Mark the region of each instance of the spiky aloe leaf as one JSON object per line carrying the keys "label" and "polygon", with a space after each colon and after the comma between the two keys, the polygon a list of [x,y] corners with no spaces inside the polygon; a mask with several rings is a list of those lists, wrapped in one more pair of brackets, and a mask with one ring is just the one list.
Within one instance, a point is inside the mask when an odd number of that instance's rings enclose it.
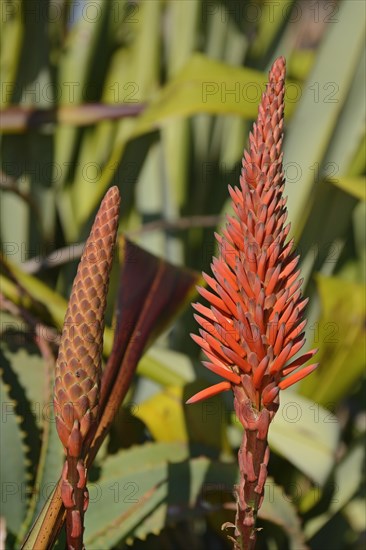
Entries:
{"label": "spiky aloe leaf", "polygon": [[[2,326],[7,328],[2,335],[1,350],[3,379],[10,391],[10,395],[14,401],[14,411],[9,403],[3,403],[3,415],[6,425],[10,414],[17,415],[19,432],[24,441],[23,451],[28,457],[28,473],[23,481],[19,472],[13,477],[19,480],[19,509],[26,505],[26,514],[21,526],[14,530],[10,528],[14,515],[8,527],[9,533],[16,537],[16,547],[20,543],[36,515],[43,505],[57,481],[63,462],[63,453],[58,438],[52,413],[52,404],[54,373],[54,359],[51,349],[44,340],[48,355],[47,359],[42,357],[35,343],[43,348],[39,342],[43,337],[43,332],[30,327],[21,319],[1,312]],[[17,468],[17,460],[8,461],[9,469]],[[5,441],[1,448],[5,452],[8,447]],[[11,512],[11,506],[4,508]],[[2,483],[8,482],[6,477]],[[17,437],[15,431],[12,437]]]}
{"label": "spiky aloe leaf", "polygon": [[[1,380],[0,387],[1,416],[0,457],[0,476],[2,491],[2,515],[6,520],[7,530],[15,536],[26,516],[28,479],[27,470],[26,447],[21,425],[22,420],[17,409],[17,404],[14,400],[11,396],[11,388]],[[1,351],[0,353],[2,364],[11,368]]]}
{"label": "spiky aloe leaf", "polygon": [[[124,451],[108,458],[102,465],[102,476],[98,483],[102,500],[90,507],[90,516],[87,520],[87,530],[86,547],[92,549],[106,548],[115,545],[118,541],[146,536],[150,532],[158,533],[163,527],[186,517],[205,514],[208,510],[204,506],[205,487],[219,483],[228,501],[232,499],[231,488],[237,477],[237,468],[235,464],[212,461],[204,457],[188,460],[189,454],[187,446],[176,442],[147,444]],[[156,522],[150,521],[151,517],[155,518]]]}

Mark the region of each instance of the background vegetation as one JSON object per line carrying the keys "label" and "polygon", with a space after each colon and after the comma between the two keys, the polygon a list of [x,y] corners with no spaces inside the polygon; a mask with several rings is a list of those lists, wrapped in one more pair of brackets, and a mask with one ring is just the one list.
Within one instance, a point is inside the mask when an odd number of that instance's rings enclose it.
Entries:
{"label": "background vegetation", "polygon": [[[215,247],[213,233],[224,221],[228,184],[237,185],[242,154],[271,62],[280,54],[287,58],[288,74],[285,121],[285,163],[289,215],[302,262],[305,295],[309,296],[308,347],[319,346],[320,368],[294,390],[282,393],[282,404],[271,431],[270,479],[262,512],[258,548],[357,549],[365,544],[364,450],[365,274],[365,53],[365,3],[360,1],[229,0],[225,1],[163,0],[2,0],[1,100],[2,104],[1,241],[3,252],[1,279],[2,431],[1,459],[2,509],[1,532],[5,547],[17,549],[60,474],[63,454],[52,423],[51,391],[53,359],[42,353],[36,335],[40,330],[52,347],[56,342],[81,249],[102,196],[109,186],[118,184],[122,197],[121,231],[141,247],[178,266],[207,272]],[[233,518],[231,489],[236,477],[236,452],[241,437],[229,396],[186,408],[183,402],[212,377],[200,366],[197,349],[188,334],[196,329],[189,306],[158,338],[140,361],[132,387],[90,474],[91,503],[86,518],[85,544],[88,549],[125,548],[227,548],[227,541],[220,524]],[[122,269],[128,273],[125,293],[139,287],[129,271],[135,258],[116,258],[109,301],[105,352],[110,354],[118,280]]]}

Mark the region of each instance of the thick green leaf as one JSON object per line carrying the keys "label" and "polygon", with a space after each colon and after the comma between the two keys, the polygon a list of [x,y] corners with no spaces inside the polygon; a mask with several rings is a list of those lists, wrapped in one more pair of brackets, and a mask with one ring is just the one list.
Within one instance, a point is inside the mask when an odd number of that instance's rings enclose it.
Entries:
{"label": "thick green leaf", "polygon": [[[59,474],[61,472],[64,459],[64,454],[63,447],[59,439],[56,429],[53,410],[54,361],[51,357],[49,361],[43,360],[44,365],[42,369],[37,370],[41,372],[43,380],[39,385],[42,390],[42,396],[38,402],[39,408],[39,419],[41,423],[42,431],[41,449],[34,482],[32,498],[29,504],[26,520],[18,534],[17,539],[19,546],[30,526],[37,517],[57,483]],[[29,369],[33,376],[37,374],[34,370]]]}
{"label": "thick green leaf", "polygon": [[[176,525],[180,521],[191,518],[196,518],[212,511],[219,511],[226,505],[232,502],[233,487],[237,482],[238,470],[236,464],[227,462],[213,461],[204,457],[200,457],[182,462],[168,464],[166,484],[163,488],[165,495],[164,501],[130,534],[129,541],[133,538],[139,538],[144,540],[149,533],[158,534],[161,529],[166,526]],[[215,501],[216,495],[216,504],[212,504],[211,500]]]}
{"label": "thick green leaf", "polygon": [[271,0],[260,5],[261,10],[257,13],[261,15],[258,18],[258,27],[257,34],[251,48],[251,54],[256,58],[262,58],[267,54],[274,39],[281,28],[285,24],[286,14],[291,14],[291,6],[294,2],[294,0]]}
{"label": "thick green leaf", "polygon": [[[8,531],[14,535],[18,532],[25,518],[27,502],[27,493],[28,481],[26,471],[26,449],[24,443],[24,435],[21,430],[21,418],[17,412],[17,404],[10,396],[10,388],[1,381],[0,388],[1,394],[0,396],[2,411],[0,441],[1,441],[0,452],[0,475],[2,491],[2,515],[5,517]],[[7,362],[3,355],[2,360],[4,367]]]}
{"label": "thick green leaf", "polygon": [[176,441],[186,443],[190,442],[191,446],[195,445],[206,454],[216,456],[220,453],[230,454],[231,450],[228,443],[225,419],[225,408],[221,396],[213,397],[208,403],[204,403],[201,407],[185,406],[186,395],[192,393],[203,388],[202,383],[190,385],[186,392],[182,387],[170,387],[137,404],[135,415],[145,423],[155,441]]}
{"label": "thick green leaf", "polygon": [[329,182],[342,189],[351,195],[363,201],[366,201],[366,182],[364,177],[342,177],[335,179],[330,179]]}
{"label": "thick green leaf", "polygon": [[[365,55],[361,55],[348,93],[324,158],[315,162],[310,168],[313,173],[315,185],[311,199],[312,207],[306,225],[303,229],[299,243],[299,247],[305,267],[305,281],[313,270],[318,271],[328,275],[332,274],[337,265],[349,228],[351,216],[356,204],[356,199],[364,196],[364,184],[359,176],[363,172],[365,163],[357,168],[353,160],[358,151],[364,130],[365,107],[363,99],[366,92],[364,75]],[[315,298],[310,305],[310,317],[312,317],[314,308],[317,304]]]}
{"label": "thick green leaf", "polygon": [[348,176],[350,177],[359,175],[363,173],[365,168],[366,161],[365,156],[366,158],[366,135],[365,133],[360,141],[358,148],[353,157],[350,165],[348,169]]}
{"label": "thick green leaf", "polygon": [[289,548],[292,550],[306,550],[307,548],[299,517],[290,497],[286,495],[284,488],[279,486],[269,477],[266,482],[265,487],[265,494],[262,506],[259,511],[258,516],[263,519],[270,521],[280,526],[285,531],[288,536],[289,542]]}
{"label": "thick green leaf", "polygon": [[[125,33],[129,33],[135,38],[129,48],[123,46],[114,56],[105,83],[103,91],[103,101],[110,103],[121,103],[131,107],[150,100],[158,85],[160,73],[161,34],[155,32],[162,13],[162,2],[158,1],[141,3],[136,8],[136,17],[132,16],[130,25],[127,17],[121,21]],[[99,183],[99,172],[104,168],[114,142],[127,139],[135,123],[130,120],[123,120],[113,126],[104,123],[95,128],[90,128],[84,137],[80,152],[73,185],[71,190],[72,200],[72,208],[74,215],[74,232],[69,234],[69,239],[78,237],[87,218],[82,217],[85,211],[92,213],[96,205],[94,190]],[[109,172],[109,183],[119,168],[122,155],[120,155]],[[135,163],[135,159],[127,161],[127,177],[130,177],[128,172]],[[124,186],[129,183],[125,181],[123,169],[118,173]],[[88,166],[93,167],[98,176],[88,175]],[[118,13],[123,13],[123,8],[119,7]],[[119,183],[119,178],[115,178],[115,183]],[[123,197],[125,191],[121,189]]]}
{"label": "thick green leaf", "polygon": [[118,119],[128,117],[134,117],[142,112],[145,107],[143,104],[123,105],[107,105],[95,103],[76,106],[62,106],[57,109],[36,109],[28,107],[12,107],[8,108],[2,112],[0,126],[1,131],[5,133],[14,133],[23,132],[30,129],[38,128],[43,125],[54,123],[66,124],[70,126],[87,126],[95,124],[102,121]]}
{"label": "thick green leaf", "polygon": [[352,177],[361,175],[365,167],[365,150],[363,147],[363,162],[359,167],[354,160],[355,158],[365,136],[364,120],[366,115],[366,105],[364,98],[366,91],[365,75],[366,51],[363,50],[358,60],[356,68],[352,82],[341,113],[337,121],[337,125],[324,160],[324,174],[333,180],[341,179],[345,176]]}
{"label": "thick green leaf", "polygon": [[[169,201],[163,175],[161,160],[162,152],[162,147],[161,143],[154,143],[150,148],[147,154],[136,184],[136,206],[141,218],[142,224],[146,220],[161,219],[165,217],[164,212],[164,203]],[[164,258],[166,255],[167,238],[163,231],[156,231],[152,232],[142,233],[138,240],[138,244],[143,248],[160,257]]]}
{"label": "thick green leaf", "polygon": [[316,483],[323,485],[333,466],[340,433],[340,426],[337,418],[331,413],[316,403],[291,391],[281,392],[280,401],[280,407],[269,430],[269,442],[271,447],[287,459]]}
{"label": "thick green leaf", "polygon": [[[195,367],[198,362],[186,355],[173,350],[156,345],[154,345],[149,350],[139,365],[139,373],[144,374],[142,363],[150,363],[158,371],[160,368],[167,369],[172,372],[172,382],[164,385],[176,386],[179,385],[185,385],[186,383],[194,381],[196,377],[195,372]],[[160,380],[154,379],[158,382]]]}
{"label": "thick green leaf", "polygon": [[363,472],[365,460],[365,450],[364,443],[362,440],[348,452],[339,465],[335,469],[332,484],[334,489],[331,502],[326,512],[309,521],[305,526],[305,533],[308,538],[313,536],[339,511],[347,504],[360,486],[363,476]]}
{"label": "thick green leaf", "polygon": [[[166,176],[163,180],[167,188],[167,196],[170,200],[166,207],[166,219],[179,216],[179,209],[185,198],[187,187],[187,180],[189,161],[189,130],[188,121],[174,121],[163,128],[161,136],[164,150],[164,161]],[[199,0],[192,0],[188,3],[180,2],[171,2],[168,7],[170,23],[177,31],[169,34],[167,38],[168,54],[167,67],[168,77],[171,78],[177,75],[189,58],[197,46],[197,30],[200,22],[201,8]]]}
{"label": "thick green leaf", "polygon": [[19,65],[19,61],[24,33],[24,22],[22,17],[21,0],[17,0],[8,5],[2,4],[2,9],[0,25],[1,46],[0,51],[0,73],[2,76],[3,89],[5,93],[2,93],[0,99],[0,105],[2,109],[11,103],[12,95],[16,79],[16,75]]}
{"label": "thick green leaf", "polygon": [[366,507],[366,499],[364,498],[355,497],[346,505],[343,511],[343,515],[346,517],[354,532],[360,535],[366,530],[366,517],[364,512]]}
{"label": "thick green leaf", "polygon": [[[7,192],[0,191],[0,227],[3,245],[5,254],[11,257],[13,261],[19,265],[26,259],[26,250],[29,250],[28,241],[29,209],[24,200],[15,194]],[[29,178],[24,175],[19,189],[26,194],[29,192],[30,185]],[[4,162],[14,166],[15,165],[13,159],[9,160],[7,156],[3,154]]]}
{"label": "thick green leaf", "polygon": [[[30,524],[46,500],[56,483],[62,466],[64,453],[56,432],[54,421],[52,401],[53,389],[53,376],[54,364],[52,360],[48,363],[41,357],[37,348],[34,344],[31,329],[20,320],[2,313],[1,318],[4,332],[2,336],[3,368],[3,380],[12,387],[10,396],[15,400],[16,407],[13,412],[20,411],[19,426],[27,451],[28,459],[32,465],[31,470],[34,476],[29,476],[22,486],[23,499],[27,507],[26,515],[21,527],[13,531],[19,545]],[[46,337],[45,331],[39,328],[41,336]],[[14,468],[18,467],[15,461]],[[6,406],[3,412],[7,412]]]}
{"label": "thick green leaf", "polygon": [[252,69],[235,67],[208,58],[201,54],[194,54],[189,61],[178,74],[161,90],[152,103],[139,119],[134,134],[149,131],[154,128],[158,128],[163,121],[175,117],[181,117],[204,112],[212,114],[237,114],[247,118],[254,118],[257,113],[258,103],[266,81],[267,75]]}
{"label": "thick green leaf", "polygon": [[[231,501],[231,491],[237,475],[237,470],[234,464],[213,462],[204,457],[188,461],[188,450],[186,446],[178,443],[155,443],[133,448],[106,459],[102,466],[102,478],[96,483],[95,498],[91,490],[91,503],[86,518],[85,545],[91,549],[107,548],[122,539],[138,537],[144,539],[149,532],[158,533],[163,527],[184,518],[187,513],[197,508],[197,513],[201,514],[204,510],[200,509],[203,483],[207,484],[220,483],[221,489],[226,488],[227,496]],[[153,523],[149,514],[153,514]]]}
{"label": "thick green leaf", "polygon": [[309,327],[309,333],[313,339],[314,347],[319,346],[319,351],[316,357],[320,364],[317,370],[300,384],[301,393],[330,409],[334,409],[337,403],[353,388],[364,372],[365,348],[365,322],[366,314],[365,291],[364,285],[351,282],[335,277],[326,277],[318,275],[316,279],[321,302],[321,318]]}
{"label": "thick green leaf", "polygon": [[1,288],[5,296],[18,305],[31,309],[44,317],[45,313],[51,318],[51,322],[60,330],[62,326],[67,306],[67,302],[61,295],[54,291],[39,279],[26,273],[7,258],[6,259],[0,255],[0,262],[1,272],[0,274]]}
{"label": "thick green leaf", "polygon": [[32,415],[34,423],[40,429],[42,425],[42,415],[48,412],[42,408],[49,405],[49,399],[44,400],[45,380],[45,375],[42,358],[33,340],[32,329],[21,320],[17,318],[8,316],[2,312],[1,315],[3,334],[2,335],[2,350],[11,368],[11,372],[3,367],[4,379],[6,381],[8,375],[16,377],[11,385],[14,391],[17,382],[19,389],[19,399],[26,398],[26,404],[23,400],[21,407],[25,415]]}
{"label": "thick green leaf", "polygon": [[[190,116],[197,113],[208,113],[218,115],[236,114],[248,119],[255,118],[259,101],[268,76],[252,69],[234,67],[209,59],[201,54],[194,54],[182,70],[157,93],[148,107],[129,131],[116,138],[115,148],[109,158],[98,181],[90,190],[90,196],[86,208],[81,202],[79,210],[80,225],[89,218],[91,211],[95,208],[110,182],[124,152],[127,141],[148,132],[164,127],[165,123],[170,122],[174,119]],[[291,114],[294,104],[290,103],[287,113]]]}
{"label": "thick green leaf", "polygon": [[[188,460],[188,448],[178,443],[155,443],[133,448],[106,459],[102,466],[101,479],[96,482],[91,504],[86,517],[85,541],[89,548],[109,547],[121,540],[144,539],[151,533],[158,534],[163,528],[188,518],[202,515],[219,509],[226,505],[232,506],[234,485],[237,481],[237,464],[212,461],[204,457]],[[280,525],[288,535],[291,549],[305,548],[300,527],[300,523],[293,506],[284,493],[272,480],[267,479],[264,502],[259,516]],[[214,494],[219,494],[219,501],[210,502]]]}
{"label": "thick green leaf", "polygon": [[[356,72],[363,47],[365,27],[364,2],[342,2],[337,13],[337,23],[329,26],[311,72],[302,92],[302,97],[286,135],[284,155],[288,183],[287,187],[289,215],[294,224],[293,228],[297,234],[302,230],[310,207],[316,171],[323,170],[322,161],[331,140],[334,129]],[[343,35],[348,37],[346,41],[342,40]],[[291,183],[291,174],[295,174]]]}
{"label": "thick green leaf", "polygon": [[58,436],[52,416],[49,419],[48,433],[44,434],[42,444],[41,461],[39,467],[39,476],[37,480],[40,489],[40,493],[36,499],[36,506],[33,520],[37,516],[57,482],[59,473],[61,471],[64,459],[64,452]]}
{"label": "thick green leaf", "polygon": [[[1,197],[1,227],[2,239],[14,248],[10,253],[13,260],[20,264],[34,254],[34,250],[43,246],[44,242],[54,241],[54,218],[55,208],[47,192],[52,174],[52,136],[44,134],[31,133],[23,136],[4,136],[1,145],[2,168],[7,176],[13,180],[14,191],[19,190],[27,200],[14,193],[4,193]],[[1,15],[6,28],[10,25],[14,34],[12,36],[6,32],[2,38],[6,40],[2,52],[3,57],[12,57],[14,61],[18,60],[17,66],[1,67],[6,70],[2,75],[3,87],[3,99],[11,104],[18,104],[39,109],[53,107],[53,86],[48,49],[49,41],[47,23],[47,9],[42,9],[43,2],[35,0],[31,3],[23,2],[10,2],[1,4]],[[22,30],[20,35],[18,25],[22,20]],[[3,79],[10,76],[10,80]]]}
{"label": "thick green leaf", "polygon": [[290,57],[288,61],[287,68],[289,76],[294,79],[302,81],[307,78],[315,60],[315,54],[314,50],[310,49],[300,49],[298,50],[293,50]]}
{"label": "thick green leaf", "polygon": [[[103,31],[108,13],[107,3],[103,0],[96,0],[93,4],[94,15],[88,15],[82,11],[77,18],[66,38],[65,45],[59,60],[58,77],[59,105],[77,105],[88,100],[88,95],[92,88],[91,83],[96,84],[91,77],[93,73],[93,63],[98,53],[98,46],[102,43]],[[55,167],[62,167],[61,173],[55,176],[58,185],[62,187],[67,175],[67,169],[70,165],[77,136],[76,129],[66,124],[59,124],[56,129],[55,138]]]}
{"label": "thick green leaf", "polygon": [[[170,124],[166,124],[161,132],[161,150],[159,150],[160,172],[159,178],[162,202],[161,217],[167,220],[173,220],[179,217],[180,209],[186,198],[189,161],[189,124],[187,120],[174,121]],[[169,79],[173,78],[184,66],[197,46],[197,30],[200,22],[201,8],[199,0],[193,0],[188,3],[174,2],[169,3],[168,12],[170,23],[177,31],[168,34],[167,39],[168,46],[167,73]],[[179,264],[183,263],[183,253],[182,244],[176,236],[164,234],[164,256]],[[152,197],[151,181],[145,184],[146,195]]]}
{"label": "thick green leaf", "polygon": [[353,216],[353,229],[355,241],[355,245],[357,253],[358,259],[358,269],[354,280],[366,283],[366,202],[360,202],[355,209]]}
{"label": "thick green leaf", "polygon": [[103,464],[102,477],[96,484],[96,502],[93,506],[94,495],[91,487],[91,502],[86,519],[85,544],[91,549],[111,546],[127,535],[142,522],[144,517],[161,504],[167,492],[168,461],[173,462],[184,460],[187,456],[187,451],[184,446],[177,444],[149,444],[139,448],[133,448],[105,460]]}
{"label": "thick green leaf", "polygon": [[45,549],[52,548],[57,538],[58,530],[60,530],[65,517],[65,512],[62,506],[60,483],[60,479],[58,484],[49,496],[46,503],[42,509],[31,529],[28,533],[21,547],[22,550],[35,550],[35,548],[42,550]]}

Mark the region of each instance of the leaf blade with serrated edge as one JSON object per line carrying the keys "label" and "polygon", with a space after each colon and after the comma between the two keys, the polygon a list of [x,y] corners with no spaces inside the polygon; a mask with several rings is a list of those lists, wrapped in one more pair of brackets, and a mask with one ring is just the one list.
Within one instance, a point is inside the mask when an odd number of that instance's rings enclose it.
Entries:
{"label": "leaf blade with serrated edge", "polygon": [[26,451],[23,438],[21,431],[19,419],[16,415],[14,401],[10,398],[9,391],[1,379],[0,389],[1,395],[2,416],[1,421],[2,426],[0,440],[1,440],[0,453],[2,497],[2,514],[6,520],[7,528],[12,534],[16,534],[21,525],[24,520],[26,512],[26,493],[25,489],[28,483],[26,472]]}

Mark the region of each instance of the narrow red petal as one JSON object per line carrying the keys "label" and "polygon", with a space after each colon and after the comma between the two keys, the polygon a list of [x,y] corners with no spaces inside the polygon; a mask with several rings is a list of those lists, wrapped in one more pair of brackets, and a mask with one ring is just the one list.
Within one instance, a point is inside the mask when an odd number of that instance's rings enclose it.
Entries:
{"label": "narrow red petal", "polygon": [[197,287],[197,289],[201,296],[204,298],[213,305],[225,313],[231,315],[231,313],[229,309],[225,304],[222,299],[206,289],[201,287]]}
{"label": "narrow red petal", "polygon": [[192,303],[192,307],[197,311],[206,317],[210,320],[215,321],[217,320],[214,315],[211,309],[206,307],[199,303]]}
{"label": "narrow red petal", "polygon": [[266,295],[272,294],[278,281],[280,270],[280,265],[278,265],[274,270],[267,285],[266,290]]}
{"label": "narrow red petal", "polygon": [[269,318],[270,323],[273,319],[274,315],[277,313],[279,314],[283,309],[284,308],[288,298],[289,294],[289,290],[287,289],[283,291],[283,292],[278,298],[273,308],[273,310]]}
{"label": "narrow red petal", "polygon": [[267,356],[261,360],[253,375],[253,382],[256,389],[259,390],[261,386],[264,374],[265,374],[268,366],[269,361],[269,357]]}
{"label": "narrow red petal", "polygon": [[215,324],[214,324],[206,319],[198,315],[194,314],[194,317],[198,324],[202,327],[205,332],[210,334],[221,342],[226,343],[225,337],[225,333],[223,329],[219,330],[218,329],[219,325]]}
{"label": "narrow red petal", "polygon": [[264,406],[268,407],[274,400],[277,396],[280,390],[280,388],[273,383],[266,386],[267,387],[263,390],[262,397],[262,401],[264,405]]}
{"label": "narrow red petal", "polygon": [[235,317],[237,313],[235,303],[226,290],[220,285],[218,285],[218,291],[217,289],[218,294],[227,308],[229,308],[231,315]]}
{"label": "narrow red petal", "polygon": [[296,257],[296,258],[290,261],[287,265],[282,271],[279,277],[280,279],[284,279],[289,277],[296,267],[299,261],[299,256]]}
{"label": "narrow red petal", "polygon": [[241,345],[236,341],[233,335],[237,335],[234,329],[229,330],[225,330],[225,332],[222,328],[222,332],[224,335],[224,339],[223,344],[230,347],[234,353],[238,355],[239,357],[243,357],[245,354],[245,352]]}
{"label": "narrow red petal", "polygon": [[286,336],[285,341],[286,343],[294,340],[298,336],[299,336],[305,327],[307,323],[307,321],[306,319],[304,320],[294,328],[293,327],[292,331],[290,326],[290,331]]}
{"label": "narrow red petal", "polygon": [[278,330],[274,345],[274,353],[277,357],[283,348],[283,346],[285,335],[285,326],[284,324],[280,324]]}
{"label": "narrow red petal", "polygon": [[294,273],[294,274],[290,276],[286,283],[286,285],[288,288],[297,280],[299,275],[300,275],[300,269]]}
{"label": "narrow red petal", "polygon": [[222,353],[218,354],[217,353],[214,349],[213,350],[207,341],[207,340],[197,335],[191,333],[190,335],[193,340],[200,346],[205,354],[209,357],[208,353],[209,354],[213,354],[213,357],[217,358],[217,354],[220,360],[220,361],[224,360],[225,362],[225,358],[222,354]]}
{"label": "narrow red petal", "polygon": [[282,374],[284,376],[286,376],[292,372],[305,363],[310,359],[317,353],[318,349],[313,349],[296,359],[291,363],[289,364],[283,369]]}
{"label": "narrow red petal", "polygon": [[212,265],[212,269],[213,273],[217,272],[224,278],[222,279],[227,279],[236,291],[238,290],[238,287],[235,275],[231,270],[228,265],[221,261],[216,258],[213,258]]}
{"label": "narrow red petal", "polygon": [[222,377],[235,384],[240,384],[241,382],[240,376],[228,369],[213,363],[204,361],[201,363],[207,368],[216,374],[217,374]]}
{"label": "narrow red petal", "polygon": [[270,367],[269,371],[271,375],[276,373],[279,372],[285,363],[291,351],[292,346],[291,342],[285,346],[285,347],[281,352],[276,358]]}
{"label": "narrow red petal", "polygon": [[260,256],[259,258],[258,265],[258,274],[261,280],[264,281],[266,272],[266,266],[268,257],[266,253],[263,252]]}
{"label": "narrow red petal", "polygon": [[301,336],[297,342],[293,344],[292,348],[287,358],[287,362],[288,361],[294,356],[298,353],[305,343],[306,342],[305,338],[301,338]]}
{"label": "narrow red petal", "polygon": [[204,350],[204,352],[208,359],[213,363],[221,366],[224,368],[228,368],[230,369],[234,363],[235,362],[231,361],[228,357],[225,361],[223,361],[213,353],[209,351]]}
{"label": "narrow red petal", "polygon": [[280,323],[287,323],[289,319],[292,314],[295,307],[295,302],[293,301],[291,301],[285,305],[280,317],[279,320]]}
{"label": "narrow red petal", "polygon": [[248,373],[251,371],[250,365],[248,363],[244,358],[240,356],[231,349],[229,347],[223,346],[222,345],[222,350],[225,355],[228,359],[228,360],[233,362],[236,366],[240,368],[243,372]]}
{"label": "narrow red petal", "polygon": [[287,388],[306,377],[308,375],[312,372],[318,367],[319,363],[315,363],[305,367],[300,370],[296,372],[295,372],[283,380],[279,383],[279,387],[282,391],[283,390]]}
{"label": "narrow red petal", "polygon": [[210,348],[212,352],[218,355],[221,359],[225,360],[225,355],[222,350],[222,344],[215,338],[210,335],[210,334],[206,333],[205,336],[204,340],[206,341]]}
{"label": "narrow red petal", "polygon": [[230,382],[225,381],[209,387],[197,393],[185,402],[186,404],[190,404],[198,402],[214,396],[222,392],[227,391],[232,388]]}

